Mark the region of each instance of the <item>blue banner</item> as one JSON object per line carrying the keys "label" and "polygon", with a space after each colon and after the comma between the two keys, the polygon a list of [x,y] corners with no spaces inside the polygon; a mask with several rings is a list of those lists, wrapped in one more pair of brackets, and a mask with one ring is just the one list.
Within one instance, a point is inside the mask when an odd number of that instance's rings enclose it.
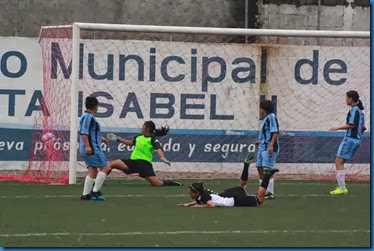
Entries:
{"label": "blue banner", "polygon": [[[182,131],[174,130],[172,134],[159,138],[168,159],[174,162],[201,162],[216,163],[226,162],[231,163],[242,162],[247,153],[255,151],[255,147],[252,143],[257,140],[257,134],[254,130],[247,133],[239,133],[234,136],[232,132],[215,130],[211,131],[196,130]],[[344,135],[331,132],[291,132],[280,135],[280,154],[276,163],[334,163],[337,150],[340,143]],[[43,160],[48,154],[47,145],[41,141],[41,131],[26,129],[0,129],[0,160],[5,161],[29,161],[31,158],[35,160]],[[109,160],[121,158],[129,158],[133,148],[116,142],[110,142],[109,146],[103,145],[103,149]],[[56,139],[53,143],[54,152],[59,152],[63,160],[68,160],[69,150],[69,131],[60,131],[55,133]],[[370,163],[370,138],[368,132],[362,139],[362,143],[359,151],[353,162],[358,163]],[[128,139],[132,139],[137,133],[115,133],[120,137]],[[155,159],[157,162],[158,158],[155,154]],[[79,156],[77,160],[81,160]]]}

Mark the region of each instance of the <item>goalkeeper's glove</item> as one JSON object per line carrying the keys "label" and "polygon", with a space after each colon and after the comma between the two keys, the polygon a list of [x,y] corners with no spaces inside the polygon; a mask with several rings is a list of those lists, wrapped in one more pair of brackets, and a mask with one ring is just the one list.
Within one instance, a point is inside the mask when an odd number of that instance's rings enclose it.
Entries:
{"label": "goalkeeper's glove", "polygon": [[118,136],[113,133],[108,133],[107,136],[108,139],[112,141],[115,141],[120,142],[118,141],[122,138]]}
{"label": "goalkeeper's glove", "polygon": [[165,158],[160,158],[161,161],[166,164],[170,166],[171,166],[171,162],[169,161]]}

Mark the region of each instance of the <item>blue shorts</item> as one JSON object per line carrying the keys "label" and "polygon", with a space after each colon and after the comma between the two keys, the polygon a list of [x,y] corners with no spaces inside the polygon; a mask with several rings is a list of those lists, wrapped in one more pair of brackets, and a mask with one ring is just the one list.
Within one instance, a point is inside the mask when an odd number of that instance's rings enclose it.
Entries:
{"label": "blue shorts", "polygon": [[256,167],[262,167],[273,168],[275,164],[278,154],[279,153],[275,152],[270,156],[267,149],[265,150],[259,150],[258,152],[256,164]]}
{"label": "blue shorts", "polygon": [[102,168],[106,166],[107,166],[107,162],[106,158],[104,154],[95,154],[87,156],[82,156],[83,160],[84,160],[87,167],[87,168],[90,167]]}
{"label": "blue shorts", "polygon": [[344,137],[342,141],[339,146],[337,155],[336,156],[341,158],[345,160],[349,160],[353,159],[357,152],[360,146],[361,142],[361,140],[359,139],[348,137]]}

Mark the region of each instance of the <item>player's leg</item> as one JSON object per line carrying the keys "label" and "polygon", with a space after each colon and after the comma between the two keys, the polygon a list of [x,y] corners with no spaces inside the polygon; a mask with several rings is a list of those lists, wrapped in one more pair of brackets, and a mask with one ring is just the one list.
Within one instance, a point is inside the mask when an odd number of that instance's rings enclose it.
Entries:
{"label": "player's leg", "polygon": [[346,189],[345,180],[345,176],[346,174],[344,168],[344,164],[346,160],[352,159],[355,154],[357,150],[359,145],[356,145],[354,140],[353,142],[350,138],[344,138],[340,144],[338,150],[337,156],[335,161],[336,173],[336,178],[338,185],[333,191],[330,191],[330,194],[335,195],[344,195],[348,193],[348,190]]}
{"label": "player's leg", "polygon": [[108,175],[114,169],[116,169],[122,171],[127,174],[130,172],[129,168],[125,162],[127,161],[120,159],[115,159],[117,160],[110,161],[108,165]]}
{"label": "player's leg", "polygon": [[338,185],[333,191],[330,191],[330,194],[335,195],[343,195],[348,194],[348,190],[346,187],[345,181],[345,177],[346,173],[344,169],[344,164],[346,160],[349,160],[353,158],[356,154],[359,148],[360,144],[360,140],[353,139],[349,138],[344,138],[339,146],[337,156],[335,161],[336,171],[336,178]]}
{"label": "player's leg", "polygon": [[259,204],[262,204],[265,198],[268,193],[267,190],[270,180],[275,173],[280,171],[279,170],[274,168],[272,169],[266,169],[264,170],[262,183],[260,185],[258,189],[257,196]]}
{"label": "player's leg", "polygon": [[252,162],[254,158],[254,153],[250,152],[246,157],[244,161],[242,175],[241,173],[240,184],[241,187],[246,188],[248,179],[248,171],[249,167]]}
{"label": "player's leg", "polygon": [[256,164],[257,169],[259,177],[259,186],[261,186],[263,179],[264,175],[263,175],[265,163],[266,153],[263,149],[262,151],[259,150],[258,152]]}
{"label": "player's leg", "polygon": [[161,180],[156,176],[149,176],[144,178],[153,186],[163,186],[164,184],[162,180]]}
{"label": "player's leg", "polygon": [[131,170],[133,170],[136,172],[138,172],[140,177],[144,178],[153,186],[182,186],[182,183],[176,181],[170,180],[160,180],[156,175],[153,168],[153,165],[147,161],[139,160],[137,160],[131,168]]}
{"label": "player's leg", "polygon": [[81,199],[84,200],[96,200],[96,197],[92,196],[92,194],[91,194],[94,183],[94,179],[96,178],[98,171],[98,169],[93,167],[88,166],[88,173],[85,179],[84,184],[83,192],[81,196]]}
{"label": "player's leg", "polygon": [[184,185],[180,182],[171,180],[161,180],[156,176],[149,176],[144,178],[153,186],[181,186]]}
{"label": "player's leg", "polygon": [[[268,169],[273,169],[275,165],[276,160],[278,155],[278,153],[274,152],[274,153],[270,155],[268,152],[269,151],[264,151],[263,154],[263,163],[262,161],[263,167],[263,174]],[[270,178],[270,180],[267,189],[267,194],[265,198],[268,199],[275,199],[274,186],[274,178]],[[263,176],[264,178],[264,175]]]}
{"label": "player's leg", "polygon": [[96,197],[99,200],[105,200],[105,198],[101,192],[102,185],[103,185],[106,179],[109,168],[106,166],[102,167],[101,167],[99,172],[98,172],[94,186],[92,191],[92,195]]}
{"label": "player's leg", "polygon": [[103,201],[106,199],[105,198],[101,192],[101,188],[105,181],[107,176],[107,174],[109,171],[109,169],[107,165],[107,161],[105,155],[103,154],[96,154],[98,155],[93,155],[92,157],[96,163],[95,164],[96,167],[99,168],[99,172],[97,174],[95,183],[92,191],[92,195],[96,197],[97,200]]}
{"label": "player's leg", "polygon": [[[250,195],[248,196],[244,194],[238,192],[243,192],[237,189],[243,187],[238,187],[225,190],[226,195],[234,197],[234,201],[235,205],[236,206],[255,207],[262,204],[264,202],[265,198],[267,192],[266,192],[269,182],[270,178],[272,177],[274,173],[278,172],[280,170],[272,168],[274,169],[265,169],[263,175],[263,179],[261,184],[258,189],[257,196],[252,196]],[[245,192],[243,188],[242,190]]]}

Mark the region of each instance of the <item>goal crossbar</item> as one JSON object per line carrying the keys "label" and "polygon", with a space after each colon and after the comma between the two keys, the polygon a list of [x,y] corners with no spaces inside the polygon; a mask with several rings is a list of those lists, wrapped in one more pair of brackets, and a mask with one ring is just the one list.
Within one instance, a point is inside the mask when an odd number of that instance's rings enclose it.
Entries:
{"label": "goal crossbar", "polygon": [[255,36],[280,36],[303,37],[313,37],[336,38],[370,38],[370,31],[353,31],[313,30],[302,30],[258,29],[228,28],[198,27],[172,26],[137,25],[117,24],[89,23],[73,23],[73,26],[86,30],[109,31],[145,32],[148,33],[170,33],[197,34],[220,35],[232,35]]}

